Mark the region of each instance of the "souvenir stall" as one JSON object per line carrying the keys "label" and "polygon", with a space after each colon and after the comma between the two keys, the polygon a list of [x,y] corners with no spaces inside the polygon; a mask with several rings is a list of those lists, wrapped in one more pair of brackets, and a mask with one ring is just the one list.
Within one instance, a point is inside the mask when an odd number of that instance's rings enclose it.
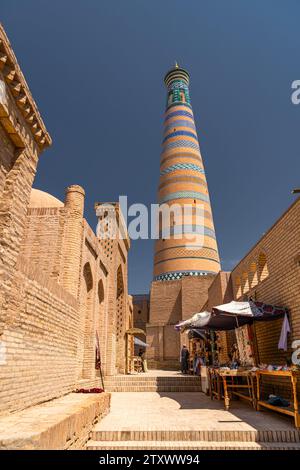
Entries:
{"label": "souvenir stall", "polygon": [[[287,349],[287,336],[290,331],[288,312],[287,308],[282,308],[251,300],[246,302],[234,302],[214,307],[211,312],[203,312],[195,314],[192,318],[176,325],[176,329],[182,332],[188,329],[201,328],[211,340],[211,353],[212,359],[208,368],[209,392],[211,399],[224,399],[225,409],[229,409],[231,400],[236,397],[243,399],[249,402],[254,409],[259,410],[266,408],[294,417],[295,427],[300,427],[300,419],[297,394],[297,380],[299,376],[299,366],[257,364],[256,357],[256,346],[255,330],[250,326],[257,321],[271,321],[281,317],[283,319],[281,332],[278,344],[279,349]],[[236,342],[232,346],[229,352],[229,362],[221,364],[218,360],[218,356],[214,350],[214,341],[211,332],[226,331],[231,331],[234,330]],[[285,378],[290,385],[290,401],[279,396],[271,394],[267,397],[262,397],[262,382],[265,377],[278,377]]]}
{"label": "souvenir stall", "polygon": [[201,365],[206,365],[208,358],[208,339],[205,330],[197,329],[192,329],[188,331],[188,338],[189,360],[190,361],[189,368],[189,372],[194,375],[200,375],[200,371]]}

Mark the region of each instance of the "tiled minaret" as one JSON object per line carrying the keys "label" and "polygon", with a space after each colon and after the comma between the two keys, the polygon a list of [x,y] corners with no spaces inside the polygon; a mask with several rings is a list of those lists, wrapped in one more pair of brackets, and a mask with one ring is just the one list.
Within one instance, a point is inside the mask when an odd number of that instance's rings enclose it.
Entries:
{"label": "tiled minaret", "polygon": [[[160,222],[159,237],[155,244],[154,267],[154,280],[173,280],[180,279],[185,276],[201,276],[209,274],[217,274],[220,270],[220,263],[209,196],[203,163],[201,156],[189,92],[189,75],[187,71],[177,65],[166,74],[164,81],[167,88],[167,100],[164,124],[164,131],[160,169],[160,181],[158,193],[158,204],[169,204],[190,205],[190,211],[181,223],[171,215],[167,222]],[[195,212],[195,207],[201,207],[201,215]],[[178,237],[181,232],[182,236]]]}

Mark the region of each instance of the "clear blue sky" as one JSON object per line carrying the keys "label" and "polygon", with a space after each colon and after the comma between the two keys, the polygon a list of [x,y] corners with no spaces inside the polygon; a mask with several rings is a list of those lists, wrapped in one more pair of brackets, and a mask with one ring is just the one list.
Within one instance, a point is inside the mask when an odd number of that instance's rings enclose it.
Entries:
{"label": "clear blue sky", "polygon": [[[53,146],[41,156],[35,186],[63,199],[65,186],[80,183],[86,190],[86,216],[93,229],[96,224],[93,202],[118,200],[119,194],[127,194],[130,202],[155,203],[158,179],[162,123],[165,101],[164,74],[176,60],[191,73],[191,95],[201,149],[205,163],[223,269],[231,269],[235,264],[293,201],[291,190],[300,185],[300,154],[299,150],[300,106],[291,105],[291,81],[300,79],[299,57],[300,43],[299,25],[300,17],[300,2],[296,0],[281,1],[277,0],[206,0],[106,0],[2,0],[0,16],[53,140]],[[129,260],[129,284],[131,293],[147,292],[151,281],[153,246],[151,241],[134,241]]]}

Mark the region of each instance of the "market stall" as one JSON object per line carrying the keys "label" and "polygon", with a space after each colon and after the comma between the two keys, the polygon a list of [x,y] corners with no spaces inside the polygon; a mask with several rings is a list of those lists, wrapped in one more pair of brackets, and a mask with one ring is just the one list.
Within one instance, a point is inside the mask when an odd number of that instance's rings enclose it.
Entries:
{"label": "market stall", "polygon": [[[229,353],[230,360],[225,364],[220,364],[216,355],[211,354],[210,366],[208,370],[209,386],[209,391],[211,398],[224,399],[225,407],[229,409],[231,397],[238,397],[249,401],[255,409],[259,410],[263,407],[289,415],[294,417],[296,427],[299,427],[300,423],[296,385],[299,374],[299,368],[289,364],[278,365],[268,364],[258,364],[255,352],[255,329],[250,328],[254,322],[271,321],[279,318],[283,319],[281,332],[278,341],[278,349],[287,350],[287,338],[290,330],[288,309],[250,300],[246,302],[232,302],[214,307],[211,312],[206,311],[197,313],[190,318],[176,325],[176,329],[181,332],[194,329],[201,329],[209,338],[212,332],[225,331],[235,331],[235,341]],[[262,399],[262,377],[269,377],[278,378],[283,377],[290,378],[291,386],[291,399],[287,400],[275,394],[270,394],[266,399]]]}

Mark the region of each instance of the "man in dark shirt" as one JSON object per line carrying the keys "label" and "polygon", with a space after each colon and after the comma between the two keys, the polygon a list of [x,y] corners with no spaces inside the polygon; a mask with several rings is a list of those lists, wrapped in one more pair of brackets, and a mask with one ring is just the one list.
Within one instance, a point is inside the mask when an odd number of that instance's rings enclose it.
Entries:
{"label": "man in dark shirt", "polygon": [[189,367],[188,363],[189,359],[189,352],[186,346],[184,344],[181,350],[181,370],[183,374],[187,374],[188,372]]}

